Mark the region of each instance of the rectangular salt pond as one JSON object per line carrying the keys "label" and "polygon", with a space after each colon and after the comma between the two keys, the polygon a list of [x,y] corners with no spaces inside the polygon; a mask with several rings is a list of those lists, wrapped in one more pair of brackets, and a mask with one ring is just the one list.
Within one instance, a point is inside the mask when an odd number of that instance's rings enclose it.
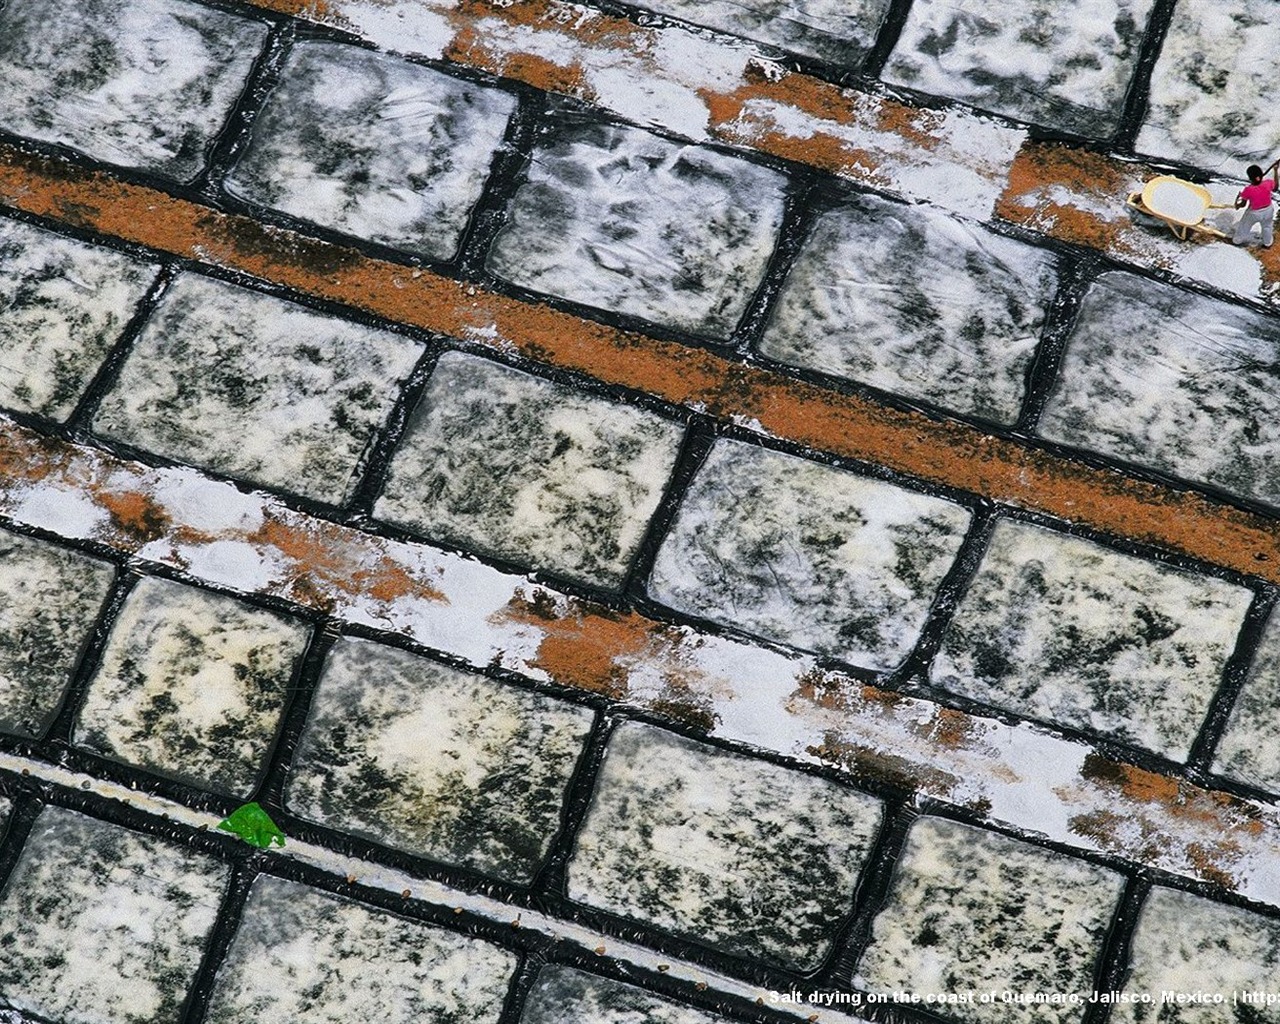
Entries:
{"label": "rectangular salt pond", "polygon": [[487,260],[490,272],[516,285],[682,330],[727,340],[763,278],[782,222],[786,179],[776,171],[745,160],[697,147],[677,144],[639,129],[579,124],[556,134],[535,152],[526,178],[509,205],[507,219]]}
{"label": "rectangular salt pond", "polygon": [[1128,461],[1193,482],[1211,485],[1238,496],[1276,504],[1280,501],[1280,464],[1275,455],[1280,438],[1280,400],[1277,396],[1275,369],[1280,330],[1275,317],[1124,272],[1107,272],[1089,288],[1065,352],[1059,375],[1039,426],[1041,437]]}
{"label": "rectangular salt pond", "polygon": [[1107,136],[1116,128],[1153,0],[1095,0],[1089,3],[1061,3],[1056,0],[1008,0],[996,9],[984,0],[914,0],[900,38],[882,75],[887,82],[945,96],[1016,119],[1090,137]]}
{"label": "rectangular salt pond", "polygon": [[922,205],[911,206],[859,195],[822,214],[793,264],[759,345],[761,354],[783,363],[852,379],[904,397],[924,400],[955,411],[1003,423],[1013,423],[1021,410],[1026,378],[1057,283],[1054,254]]}
{"label": "rectangular salt pond", "polygon": [[1280,146],[1280,124],[1275,117],[1250,113],[1258,106],[1260,74],[1271,65],[1280,42],[1280,27],[1274,0],[1178,0],[1174,7],[1172,20],[1152,73],[1148,108],[1136,144],[1137,152],[1240,175],[1248,163],[1268,164]]}

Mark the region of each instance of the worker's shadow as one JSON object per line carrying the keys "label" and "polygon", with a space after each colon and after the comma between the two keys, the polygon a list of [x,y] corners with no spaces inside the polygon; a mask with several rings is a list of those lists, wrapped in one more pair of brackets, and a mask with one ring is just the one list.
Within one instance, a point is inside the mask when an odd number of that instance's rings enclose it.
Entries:
{"label": "worker's shadow", "polygon": [[1233,233],[1240,215],[1238,210],[1230,209],[1210,209],[1204,218],[1204,222],[1228,235]]}

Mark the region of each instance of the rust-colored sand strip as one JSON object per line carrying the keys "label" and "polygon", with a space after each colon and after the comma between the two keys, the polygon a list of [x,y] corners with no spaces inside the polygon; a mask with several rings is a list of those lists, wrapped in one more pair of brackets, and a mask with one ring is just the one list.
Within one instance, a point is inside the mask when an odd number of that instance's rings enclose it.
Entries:
{"label": "rust-colored sand strip", "polygon": [[996,438],[968,425],[901,410],[826,389],[697,349],[605,326],[541,305],[504,297],[467,284],[220,211],[13,146],[0,146],[0,203],[70,225],[88,228],[169,254],[227,268],[399,322],[457,337],[629,388],[825,452],[882,465],[929,482],[1089,526],[1280,583],[1280,529],[1268,518],[1208,500],[1200,495],[1138,480],[1117,470],[1097,469],[1014,440]]}

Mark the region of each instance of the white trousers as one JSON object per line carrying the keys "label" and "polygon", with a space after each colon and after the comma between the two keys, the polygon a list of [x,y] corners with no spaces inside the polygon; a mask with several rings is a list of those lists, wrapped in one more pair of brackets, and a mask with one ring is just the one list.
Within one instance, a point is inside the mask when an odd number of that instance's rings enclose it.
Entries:
{"label": "white trousers", "polygon": [[1273,239],[1274,207],[1271,203],[1259,210],[1246,209],[1237,224],[1232,241],[1238,245],[1246,245],[1251,239],[1253,225],[1258,224],[1261,228],[1261,238],[1263,246],[1271,246]]}

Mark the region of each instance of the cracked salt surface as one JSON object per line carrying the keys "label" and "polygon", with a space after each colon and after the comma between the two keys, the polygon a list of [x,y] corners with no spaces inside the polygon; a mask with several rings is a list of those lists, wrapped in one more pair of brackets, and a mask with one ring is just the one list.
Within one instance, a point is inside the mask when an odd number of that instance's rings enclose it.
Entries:
{"label": "cracked salt surface", "polygon": [[0,731],[31,738],[42,736],[57,714],[77,663],[85,647],[114,578],[114,569],[108,564],[44,542],[0,530]]}
{"label": "cracked salt surface", "polygon": [[1218,487],[1234,495],[1280,504],[1280,395],[1275,386],[1277,352],[1280,347],[1280,323],[1274,317],[1119,271],[1100,276],[1086,295],[1038,429],[1041,436]]}
{"label": "cracked salt surface", "polygon": [[937,589],[957,553],[971,516],[958,505],[840,470],[738,441],[718,440],[688,490],[673,525],[659,551],[649,586],[650,595],[663,604],[773,641],[845,659],[866,668],[891,669],[909,653],[922,628]]}
{"label": "cracked salt surface", "polygon": [[[448,17],[456,8],[456,0],[344,0],[341,6],[340,23],[343,30],[359,34],[382,49],[396,53],[435,59],[441,59],[458,32]],[[312,8],[306,13],[319,13],[323,9]]]}
{"label": "cracked salt surface", "polygon": [[778,361],[860,381],[899,394],[1002,423],[1015,421],[1021,408],[1025,380],[1056,285],[1056,261],[1051,254],[922,206],[908,206],[865,196],[823,215],[793,265],[758,348],[762,354]]}
{"label": "cracked salt surface", "polygon": [[[998,991],[1059,993],[1090,992],[1095,964],[1124,881],[1117,873],[991,832],[939,818],[925,817],[913,824],[888,897],[874,921],[871,943],[859,962],[854,984],[872,992],[952,993]],[[967,1020],[1037,1022],[1077,1021],[1083,1016],[1083,1007],[1048,1003],[1009,1003],[996,1001],[939,1009]]]}
{"label": "cracked salt surface", "polygon": [[140,263],[120,253],[69,238],[14,220],[0,218],[0,406],[64,421],[70,415],[160,268]]}
{"label": "cracked salt surface", "polygon": [[594,718],[591,711],[408,653],[360,640],[341,639],[330,654],[295,757],[286,796],[287,807],[302,817],[414,853],[518,883],[530,883],[558,829],[565,792]]}
{"label": "cracked salt surface", "polygon": [[39,815],[0,898],[0,1005],[66,1024],[149,1024],[178,1019],[217,914],[230,869],[207,855],[55,807],[45,807]]}
{"label": "cracked salt surface", "polygon": [[[1152,889],[1142,908],[1132,943],[1124,991],[1152,993],[1153,1003],[1117,1003],[1111,1018],[1119,1024],[1260,1024],[1280,1021],[1280,1005],[1237,1003],[1234,994],[1268,988],[1274,992],[1274,979],[1280,975],[1280,921],[1239,908],[1226,906],[1188,893],[1157,886]],[[1226,997],[1222,1005],[1161,1002],[1162,991],[1220,993]]]}
{"label": "cracked salt surface", "polygon": [[366,240],[400,247],[437,261],[453,258],[471,210],[478,199],[516,101],[508,93],[471,84],[424,67],[354,47],[306,41],[293,49],[261,115],[254,122],[251,143],[225,184],[229,193]]}
{"label": "cracked salt surface", "polygon": [[763,277],[782,219],[786,179],[779,173],[738,158],[668,141],[638,129],[599,125],[569,126],[534,153],[525,181],[518,189],[488,260],[489,269],[499,277],[527,288],[724,340],[733,331]]}
{"label": "cracked salt surface", "polygon": [[960,100],[1011,117],[1091,137],[1107,136],[1115,131],[1153,0],[1009,0],[994,10],[985,0],[916,0],[883,75],[885,81]]}
{"label": "cracked salt surface", "polygon": [[696,24],[736,34],[839,65],[852,66],[859,63],[873,44],[882,19],[889,6],[889,0],[647,0],[645,6],[649,10],[683,19]]}
{"label": "cracked salt surface", "polygon": [[1280,129],[1260,98],[1259,86],[1272,72],[1275,54],[1280,45],[1280,23],[1276,22],[1274,0],[1179,0],[1152,73],[1147,113],[1136,142],[1138,151],[1240,175],[1248,163],[1268,164],[1280,146]]}
{"label": "cracked salt surface", "polygon": [[421,353],[421,344],[404,336],[323,315],[275,297],[189,273],[175,281],[148,322],[92,422],[96,432],[156,454],[333,504],[341,504],[352,492],[371,434],[388,419],[393,403]]}
{"label": "cracked salt surface", "polygon": [[1177,760],[1186,757],[1219,685],[1253,595],[1247,588],[1165,566],[1043,528],[1003,520],[998,522],[979,570],[958,606],[931,671],[931,683],[949,691],[1048,721],[1117,737]]}
{"label": "cracked salt surface", "polygon": [[341,1024],[376,1020],[385,1024],[483,1024],[498,1021],[517,956],[481,941],[412,921],[291,881],[263,875],[253,883],[238,929],[217,978],[206,1021],[210,1024],[239,1024],[244,1021],[270,1019],[302,1024]]}
{"label": "cracked salt surface", "polygon": [[684,427],[647,411],[615,402],[462,353],[447,353],[440,358],[393,459],[387,482],[374,510],[377,517],[440,540],[607,588],[620,586],[657,507],[678,454]]}
{"label": "cracked salt surface", "polygon": [[248,797],[257,785],[278,728],[279,719],[309,632],[304,624],[221,595],[149,576],[134,586],[120,612],[77,719],[74,743],[104,756],[214,791]]}
{"label": "cracked salt surface", "polygon": [[63,143],[109,163],[140,168],[184,180],[193,177],[204,163],[206,151],[223,125],[268,34],[264,24],[183,0],[83,0],[71,6],[59,0],[10,0],[0,8],[0,125],[10,131],[49,142]]}
{"label": "cracked salt surface", "polygon": [[586,819],[578,837],[568,873],[568,894],[573,900],[646,922],[737,955],[756,957],[797,970],[815,969],[828,953],[842,919],[851,911],[856,880],[883,817],[879,800],[823,779],[702,744],[645,724],[626,722],[612,734]]}

